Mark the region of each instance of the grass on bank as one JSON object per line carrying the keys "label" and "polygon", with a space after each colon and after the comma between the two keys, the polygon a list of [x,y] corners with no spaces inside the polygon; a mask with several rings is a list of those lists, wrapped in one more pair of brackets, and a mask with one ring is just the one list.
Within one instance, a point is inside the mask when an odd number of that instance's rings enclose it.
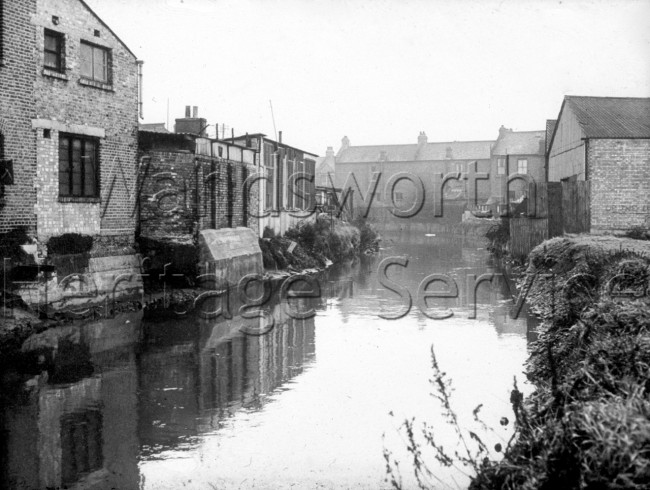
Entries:
{"label": "grass on bank", "polygon": [[[526,370],[528,379],[537,389],[525,399],[516,387],[511,394],[515,423],[515,434],[503,450],[503,459],[494,457],[481,439],[458,427],[459,438],[468,451],[449,455],[435,439],[433,429],[423,431],[419,440],[414,439],[412,427],[406,427],[408,446],[413,458],[411,470],[417,475],[435,475],[421,456],[427,450],[433,450],[439,463],[457,466],[471,474],[471,489],[650,489],[650,305],[647,297],[650,272],[650,243],[609,237],[581,237],[552,239],[534,249],[529,257],[528,278],[533,277],[527,301],[543,318],[538,340],[532,344]],[[387,458],[388,474],[395,488],[401,488],[399,479],[394,478],[396,466]],[[437,488],[436,484],[418,478],[421,488]],[[446,386],[438,384],[435,395],[440,400]],[[447,411],[450,404],[445,402],[442,409]],[[434,380],[438,379],[438,367],[434,372]]]}
{"label": "grass on bank", "polygon": [[[284,236],[276,236],[268,227],[259,242],[263,257],[264,267],[268,269],[300,269],[324,267],[328,260],[334,262],[352,258],[360,254],[378,251],[379,236],[365,220],[359,219],[351,223],[336,219],[332,220],[328,217],[307,222],[302,222],[288,230]],[[297,244],[291,249],[292,241]]]}

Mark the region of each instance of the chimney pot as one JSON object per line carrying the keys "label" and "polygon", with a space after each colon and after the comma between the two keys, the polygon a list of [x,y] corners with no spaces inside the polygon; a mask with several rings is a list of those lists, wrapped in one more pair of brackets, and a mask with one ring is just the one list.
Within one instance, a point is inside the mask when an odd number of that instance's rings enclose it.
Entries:
{"label": "chimney pot", "polygon": [[193,115],[192,117],[194,118],[198,118],[198,106],[193,106]]}
{"label": "chimney pot", "polygon": [[279,131],[278,133],[279,143],[282,143],[282,131]]}
{"label": "chimney pot", "polygon": [[190,106],[186,106],[185,111],[185,117],[187,118],[191,117],[191,108]]}

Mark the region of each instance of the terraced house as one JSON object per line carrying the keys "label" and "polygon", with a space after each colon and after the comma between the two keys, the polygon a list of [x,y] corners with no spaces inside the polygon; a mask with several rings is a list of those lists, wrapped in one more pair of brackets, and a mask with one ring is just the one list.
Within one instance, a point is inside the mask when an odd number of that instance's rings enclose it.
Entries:
{"label": "terraced house", "polygon": [[36,241],[41,258],[48,253],[46,245],[51,238],[72,232],[93,237],[93,244],[84,270],[91,273],[95,291],[112,288],[115,277],[138,268],[134,248],[138,116],[141,61],[83,0],[27,0],[18,2],[0,1],[2,23],[0,81],[0,121],[3,183],[0,213],[0,234],[24,225]]}

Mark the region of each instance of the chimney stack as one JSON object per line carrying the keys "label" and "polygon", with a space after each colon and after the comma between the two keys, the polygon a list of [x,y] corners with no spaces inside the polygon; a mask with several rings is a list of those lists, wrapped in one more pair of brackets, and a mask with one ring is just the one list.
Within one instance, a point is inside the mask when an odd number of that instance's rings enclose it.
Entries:
{"label": "chimney stack", "polygon": [[423,131],[422,130],[419,134],[418,139],[418,146],[420,147],[425,145],[428,143],[428,139],[426,133]]}
{"label": "chimney stack", "polygon": [[341,141],[341,150],[343,150],[348,149],[350,145],[350,141],[348,137],[346,136],[344,136]]}
{"label": "chimney stack", "polygon": [[326,152],[326,157],[332,157],[334,156],[334,152],[333,147],[329,146],[328,146]]}
{"label": "chimney stack", "polygon": [[189,134],[201,137],[207,137],[207,123],[206,119],[198,117],[198,106],[188,106],[185,107],[185,117],[175,120],[175,133]]}

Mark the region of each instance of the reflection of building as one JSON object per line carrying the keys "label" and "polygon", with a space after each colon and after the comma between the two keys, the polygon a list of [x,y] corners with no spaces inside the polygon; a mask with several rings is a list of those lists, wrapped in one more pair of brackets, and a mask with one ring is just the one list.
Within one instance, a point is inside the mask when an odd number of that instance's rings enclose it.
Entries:
{"label": "reflection of building", "polygon": [[[238,315],[230,319],[173,321],[163,324],[158,323],[151,325],[149,343],[140,357],[140,381],[141,397],[139,425],[143,454],[150,455],[190,442],[186,437],[217,429],[222,420],[242,408],[256,409],[264,404],[266,395],[300,373],[315,351],[315,331],[313,318],[300,320],[289,317],[281,304],[273,299],[270,306],[276,324],[269,332],[259,335],[253,333],[264,331],[261,319],[245,319]],[[232,304],[230,310],[236,314],[240,305]],[[244,327],[253,334],[245,335],[240,332]]]}
{"label": "reflection of building", "polygon": [[48,364],[49,379],[40,376],[40,383],[31,391],[24,404],[5,408],[3,420],[5,466],[0,474],[0,487],[6,488],[137,488],[139,483],[137,424],[137,383],[135,345],[139,338],[141,314],[130,314],[81,326],[61,327],[31,337],[25,344],[25,351],[51,360]]}

